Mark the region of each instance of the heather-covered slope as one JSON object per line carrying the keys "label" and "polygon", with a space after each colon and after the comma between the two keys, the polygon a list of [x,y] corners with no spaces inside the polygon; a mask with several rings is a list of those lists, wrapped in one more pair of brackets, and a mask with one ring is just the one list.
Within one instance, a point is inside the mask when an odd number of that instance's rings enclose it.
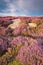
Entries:
{"label": "heather-covered slope", "polygon": [[1,18],[0,16],[0,65],[43,65],[43,17],[9,17]]}

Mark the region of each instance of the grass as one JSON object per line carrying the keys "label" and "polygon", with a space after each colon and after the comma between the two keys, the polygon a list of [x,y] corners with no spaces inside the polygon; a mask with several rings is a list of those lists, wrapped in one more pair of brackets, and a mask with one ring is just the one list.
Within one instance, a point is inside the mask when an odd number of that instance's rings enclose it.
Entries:
{"label": "grass", "polygon": [[13,60],[9,63],[7,64],[9,65],[22,65],[19,61],[15,60]]}

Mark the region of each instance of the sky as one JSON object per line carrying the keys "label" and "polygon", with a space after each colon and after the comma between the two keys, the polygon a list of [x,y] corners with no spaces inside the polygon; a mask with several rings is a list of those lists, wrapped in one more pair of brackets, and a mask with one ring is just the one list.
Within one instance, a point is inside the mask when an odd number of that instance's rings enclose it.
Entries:
{"label": "sky", "polygon": [[43,0],[0,0],[0,16],[43,16]]}

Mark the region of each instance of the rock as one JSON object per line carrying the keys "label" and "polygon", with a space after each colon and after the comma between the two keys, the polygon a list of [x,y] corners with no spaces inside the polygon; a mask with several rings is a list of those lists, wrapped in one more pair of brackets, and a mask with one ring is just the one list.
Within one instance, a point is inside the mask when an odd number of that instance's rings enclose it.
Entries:
{"label": "rock", "polygon": [[16,19],[12,21],[14,22],[8,26],[11,28],[14,29],[20,25],[21,21],[20,19]]}
{"label": "rock", "polygon": [[33,28],[34,26],[34,28],[38,26],[37,25],[36,23],[28,23],[29,27]]}

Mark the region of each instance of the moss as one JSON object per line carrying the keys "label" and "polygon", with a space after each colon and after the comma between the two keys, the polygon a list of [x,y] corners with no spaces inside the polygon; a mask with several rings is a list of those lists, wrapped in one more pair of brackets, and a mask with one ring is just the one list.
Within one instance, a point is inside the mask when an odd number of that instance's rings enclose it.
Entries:
{"label": "moss", "polygon": [[22,65],[19,61],[15,60],[14,60],[9,63],[7,64],[10,65]]}
{"label": "moss", "polygon": [[21,43],[17,44],[17,47],[15,49],[15,54],[17,55],[20,48],[21,48],[22,44],[23,43]]}

